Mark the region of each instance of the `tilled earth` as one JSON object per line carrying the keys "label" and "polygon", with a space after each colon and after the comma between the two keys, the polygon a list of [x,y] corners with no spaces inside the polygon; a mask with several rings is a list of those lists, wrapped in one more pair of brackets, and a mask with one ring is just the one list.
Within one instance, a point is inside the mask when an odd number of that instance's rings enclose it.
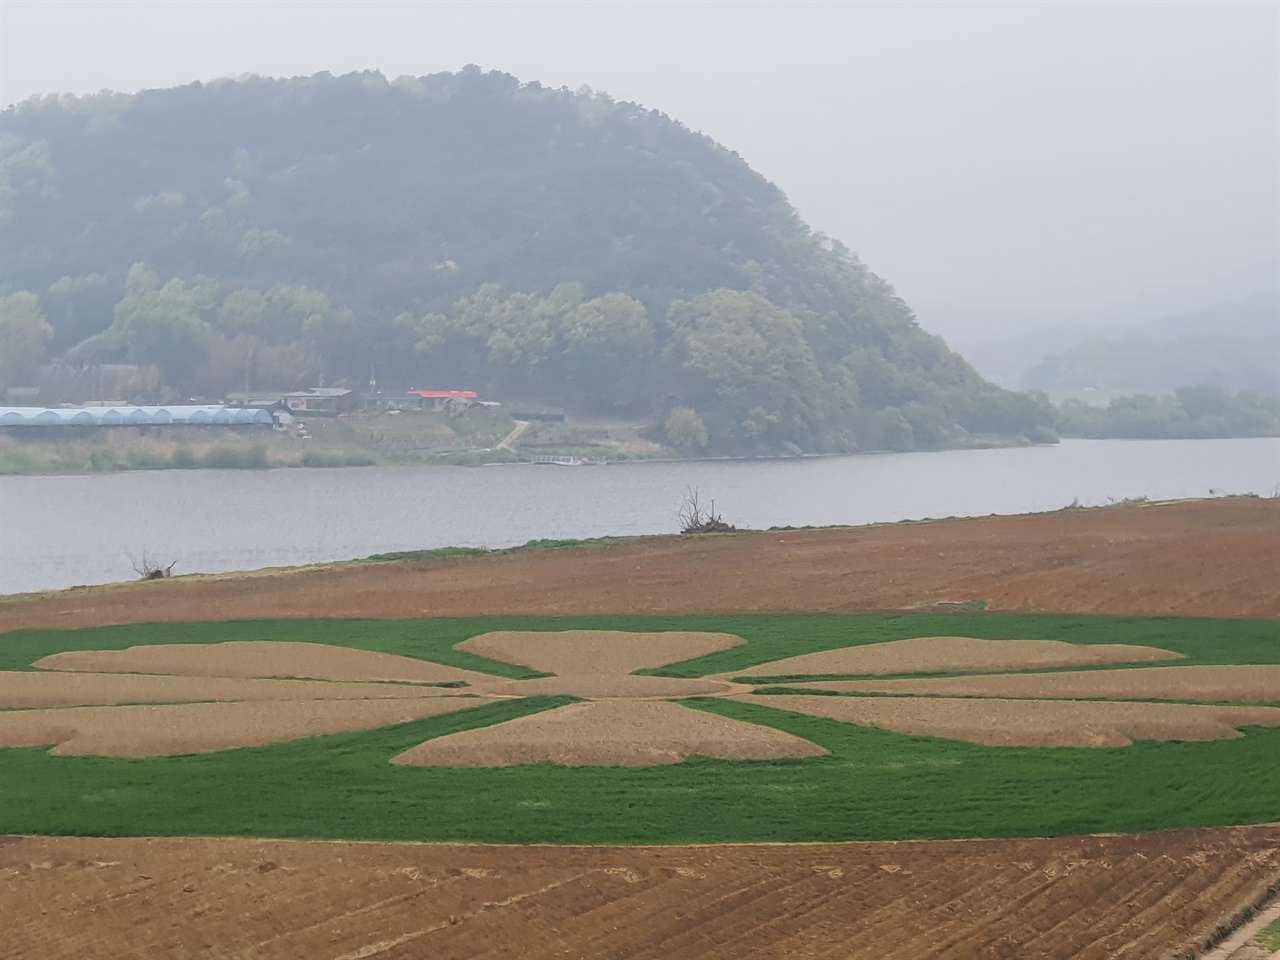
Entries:
{"label": "tilled earth", "polygon": [[[1181,956],[1280,877],[1280,825],[1115,836],[1037,840],[623,848],[512,847],[191,839],[8,838],[0,841],[0,957],[9,958],[449,958],[1088,958]],[[783,531],[389,565],[368,565],[71,591],[45,599],[0,604],[0,630],[118,623],[296,616],[405,617],[436,615],[847,611],[919,608],[946,601],[987,600],[990,610],[1280,618],[1280,501],[1223,500],[827,531]]]}
{"label": "tilled earth", "polygon": [[552,549],[396,564],[359,564],[300,571],[148,582],[122,587],[73,589],[36,602],[0,603],[0,631],[34,627],[72,627],[120,623],[294,617],[412,618],[424,616],[743,613],[750,612],[851,612],[929,607],[938,602],[984,600],[993,611],[1280,618],[1280,499],[1238,498],[1007,517],[897,524],[849,529],[779,531],[650,540],[591,548]]}
{"label": "tilled earth", "polygon": [[211,839],[12,838],[0,846],[0,872],[7,928],[0,949],[11,960],[219,957],[266,959],[404,960],[456,958],[653,958],[795,958],[972,960],[976,958],[1109,960],[1116,957],[1160,958],[1208,933],[1221,915],[1258,896],[1266,876],[1280,868],[1280,827],[1252,827],[1080,839],[623,848],[531,847],[275,842]]}

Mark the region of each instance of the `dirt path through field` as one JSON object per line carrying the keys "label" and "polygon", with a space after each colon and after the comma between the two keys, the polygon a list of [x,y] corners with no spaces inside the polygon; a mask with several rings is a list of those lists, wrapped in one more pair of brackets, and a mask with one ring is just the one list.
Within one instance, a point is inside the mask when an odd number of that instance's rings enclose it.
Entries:
{"label": "dirt path through field", "polygon": [[374,564],[73,590],[34,601],[0,602],[0,631],[34,627],[72,627],[114,623],[322,616],[388,618],[527,614],[815,612],[925,608],[942,601],[986,600],[991,610],[1150,615],[1280,618],[1280,499],[1239,498],[1028,515],[827,530],[801,530],[646,540],[603,547],[541,550],[408,563]]}
{"label": "dirt path through field", "polygon": [[529,421],[515,420],[515,426],[513,430],[496,445],[495,449],[512,449],[521,436],[526,432],[530,425]]}
{"label": "dirt path through field", "polygon": [[1253,943],[1255,937],[1271,923],[1280,918],[1280,899],[1263,910],[1215,948],[1203,956],[1202,960],[1269,960],[1280,955],[1280,951],[1272,951]]}

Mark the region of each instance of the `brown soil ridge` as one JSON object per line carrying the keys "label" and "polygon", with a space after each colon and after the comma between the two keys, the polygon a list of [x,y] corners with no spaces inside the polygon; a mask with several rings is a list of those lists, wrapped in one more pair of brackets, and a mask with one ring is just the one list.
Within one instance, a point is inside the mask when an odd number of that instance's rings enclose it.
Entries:
{"label": "brown soil ridge", "polygon": [[212,644],[165,644],[134,646],[121,650],[78,650],[53,654],[38,661],[32,666],[52,670],[162,674],[180,676],[257,678],[297,678],[338,681],[396,681],[426,683],[492,681],[494,676],[408,657],[319,643],[262,640],[258,641],[235,641]]}
{"label": "brown soil ridge", "polygon": [[490,701],[473,697],[420,699],[238,702],[83,707],[0,711],[0,747],[33,747],[54,744],[50,754],[137,757],[200,753],[285,742],[306,737],[377,728],[478,706]]}
{"label": "brown soil ridge", "polygon": [[824,748],[779,730],[711,714],[666,701],[591,701],[569,705],[487,727],[447,735],[426,742],[391,759],[394,764],[422,766],[471,767],[496,767],[548,762],[566,766],[647,766],[677,763],[695,755],[734,760],[822,756],[828,753]]}
{"label": "brown soil ridge", "polygon": [[1051,673],[883,680],[817,681],[786,684],[789,688],[857,692],[988,697],[1139,699],[1234,701],[1254,703],[1280,703],[1280,665],[1234,665],[1165,666]]}
{"label": "brown soil ridge", "polygon": [[1090,664],[1106,664],[1182,658],[1182,654],[1150,647],[1122,644],[1085,645],[1051,640],[993,640],[962,637],[923,637],[833,649],[753,666],[722,676],[781,676],[835,674],[882,674],[1023,669]]}
{"label": "brown soil ridge", "polygon": [[472,960],[517,956],[530,960],[570,957],[703,960],[758,958],[889,960],[1001,958],[1100,960],[1180,956],[1203,943],[1220,920],[1251,902],[1280,870],[1280,828],[1273,825],[1173,831],[1134,836],[1051,839],[665,847],[532,847],[187,839],[11,838],[0,841],[0,914],[6,918],[3,953],[8,960],[117,960],[162,957],[293,959],[297,957]]}
{"label": "brown soil ridge", "polygon": [[214,701],[405,699],[457,695],[471,690],[392,683],[353,683],[318,681],[175,676],[136,674],[9,671],[0,673],[0,708],[25,708]]}
{"label": "brown soil ridge", "polygon": [[855,697],[784,695],[748,695],[733,698],[744,702],[901,733],[945,738],[992,746],[1086,747],[1120,747],[1130,745],[1135,739],[1165,741],[1199,741],[1237,738],[1243,735],[1235,728],[1246,726],[1280,727],[1280,708],[1260,706],[1234,706],[1096,701],[969,699],[898,697]]}
{"label": "brown soil ridge", "polygon": [[497,660],[524,665],[540,671],[561,675],[625,675],[641,669],[654,668],[731,648],[746,643],[741,637],[721,633],[671,632],[649,632],[641,633],[595,630],[571,630],[554,632],[526,632],[498,631],[477,636],[456,645],[455,649]]}
{"label": "brown soil ridge", "polygon": [[819,530],[794,530],[644,540],[586,549],[526,550],[505,554],[389,564],[369,564],[202,579],[162,581],[67,591],[36,599],[0,602],[0,631],[146,622],[177,622],[234,618],[351,617],[390,619],[436,616],[838,612],[926,609],[939,602],[983,599],[993,611],[1280,618],[1280,499],[1232,498],[1027,515]]}

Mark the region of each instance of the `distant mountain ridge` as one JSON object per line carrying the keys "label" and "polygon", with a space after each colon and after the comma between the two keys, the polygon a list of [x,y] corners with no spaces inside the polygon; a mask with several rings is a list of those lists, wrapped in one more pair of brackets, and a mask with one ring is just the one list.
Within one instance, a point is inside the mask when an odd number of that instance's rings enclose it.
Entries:
{"label": "distant mountain ridge", "polygon": [[905,449],[963,444],[972,432],[1050,439],[1051,409],[1033,398],[993,388],[939,339],[921,331],[907,305],[840,243],[812,233],[776,188],[734,154],[657,111],[468,67],[459,72],[388,81],[377,72],[277,80],[255,77],[124,95],[37,98],[0,113],[0,285],[35,295],[52,330],[44,334],[28,300],[6,306],[7,328],[81,364],[119,358],[160,365],[172,390],[217,392],[247,381],[284,387],[324,378],[479,387],[497,394],[652,414],[669,441],[692,451]]}
{"label": "distant mountain ridge", "polygon": [[[1280,343],[1280,261],[1262,261],[1205,282],[1158,290],[1119,302],[1079,310],[999,311],[939,306],[921,308],[923,324],[947,337],[986,376],[1007,387],[1079,391],[1092,383],[1048,385],[1039,374],[1030,373],[1050,356],[1073,354],[1078,350],[1103,352],[1109,343],[1138,339],[1157,344],[1133,369],[1120,364],[1107,389],[1122,393],[1148,389],[1164,392],[1198,383],[1213,383],[1229,390],[1273,389],[1274,376],[1260,384],[1260,364],[1276,355],[1276,345]],[[1199,333],[1221,341],[1206,355],[1204,364],[1176,359],[1179,349],[1164,357],[1166,342]],[[1126,384],[1122,370],[1132,369],[1138,375]]]}
{"label": "distant mountain ridge", "polygon": [[1196,310],[1125,326],[1106,334],[1096,334],[1061,352],[1050,353],[1022,376],[1022,387],[1060,393],[1094,390],[1109,393],[1148,393],[1171,394],[1180,387],[1208,385],[1231,391],[1243,390],[1280,397],[1280,291],[1266,291]]}

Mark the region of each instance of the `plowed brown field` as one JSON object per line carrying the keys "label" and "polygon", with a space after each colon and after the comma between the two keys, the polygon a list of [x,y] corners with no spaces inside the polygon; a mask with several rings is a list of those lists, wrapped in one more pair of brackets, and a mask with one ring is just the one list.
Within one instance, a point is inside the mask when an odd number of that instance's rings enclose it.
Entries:
{"label": "plowed brown field", "polygon": [[[0,956],[7,958],[432,958],[951,958],[1163,958],[1186,952],[1280,875],[1280,825],[1144,835],[1043,840],[673,848],[534,848],[259,842],[242,840],[26,838],[0,839]],[[1280,617],[1280,500],[1227,500],[831,531],[786,531],[393,565],[371,565],[73,591],[38,601],[0,603],[0,630],[135,622],[291,616],[404,617],[431,615],[851,611],[917,607],[948,600],[986,599],[991,609],[1120,614]]]}
{"label": "plowed brown field", "polygon": [[838,960],[912,960],[1161,958],[1208,935],[1221,916],[1257,896],[1267,876],[1280,868],[1280,827],[1251,827],[1063,840],[871,843],[665,848],[582,848],[271,842],[241,840],[13,838],[0,847],[0,889],[4,890],[6,929],[0,949],[9,960],[160,958],[455,960],[466,958],[654,958],[834,958]]}
{"label": "plowed brown field", "polygon": [[68,591],[42,600],[0,603],[0,631],[34,627],[64,628],[114,623],[327,616],[385,618],[527,614],[817,612],[889,610],[929,606],[935,602],[984,599],[992,610],[1113,614],[1280,618],[1280,499],[1238,498],[1007,517],[900,524],[851,529],[787,531],[650,540],[589,549],[546,550],[398,564],[369,564],[207,579],[180,579]]}

